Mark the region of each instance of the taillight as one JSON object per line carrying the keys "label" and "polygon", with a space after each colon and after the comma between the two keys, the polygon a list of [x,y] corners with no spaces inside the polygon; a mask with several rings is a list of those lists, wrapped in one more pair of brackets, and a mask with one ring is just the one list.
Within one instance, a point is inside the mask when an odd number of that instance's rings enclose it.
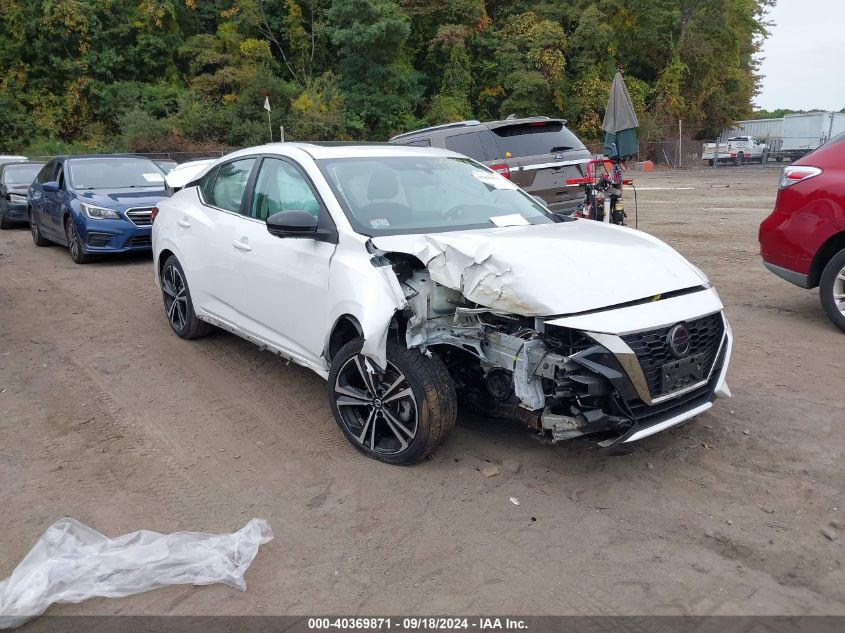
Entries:
{"label": "taillight", "polygon": [[588,184],[592,182],[591,178],[587,177],[582,177],[578,178],[572,178],[566,180],[566,186],[575,186],[579,185]]}
{"label": "taillight", "polygon": [[490,165],[490,169],[498,173],[505,178],[510,179],[511,175],[510,170],[507,164],[503,163],[496,164]]}
{"label": "taillight", "polygon": [[155,221],[157,215],[159,210],[158,207],[153,207],[151,210],[151,223]]}
{"label": "taillight", "polygon": [[821,174],[823,170],[817,167],[809,166],[788,166],[783,169],[779,183],[779,189],[787,188],[795,184],[812,178]]}

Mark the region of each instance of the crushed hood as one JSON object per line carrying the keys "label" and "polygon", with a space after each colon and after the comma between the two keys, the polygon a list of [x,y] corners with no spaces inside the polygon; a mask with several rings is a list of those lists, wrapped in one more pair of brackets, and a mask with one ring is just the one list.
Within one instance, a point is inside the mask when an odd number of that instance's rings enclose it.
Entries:
{"label": "crushed hood", "polygon": [[708,281],[705,276],[668,245],[645,233],[588,220],[577,220],[562,223],[425,234],[382,236],[371,239],[378,249],[414,255],[425,264],[434,281],[461,292],[468,300],[489,308],[526,316],[566,315],[625,303],[672,291],[703,285]]}

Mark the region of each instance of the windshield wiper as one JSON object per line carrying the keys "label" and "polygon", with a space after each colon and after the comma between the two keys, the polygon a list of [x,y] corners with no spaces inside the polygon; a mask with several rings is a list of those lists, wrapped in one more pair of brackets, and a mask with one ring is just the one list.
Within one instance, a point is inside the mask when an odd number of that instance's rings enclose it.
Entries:
{"label": "windshield wiper", "polygon": [[573,148],[575,147],[567,146],[555,146],[550,149],[551,154],[552,153],[562,151],[566,151],[575,149]]}

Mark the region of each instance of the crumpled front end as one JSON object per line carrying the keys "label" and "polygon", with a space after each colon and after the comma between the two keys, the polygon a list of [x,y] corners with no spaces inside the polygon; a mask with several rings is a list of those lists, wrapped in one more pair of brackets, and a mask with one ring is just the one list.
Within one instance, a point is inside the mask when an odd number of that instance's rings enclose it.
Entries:
{"label": "crumpled front end", "polygon": [[407,303],[404,333],[407,346],[437,353],[448,366],[462,401],[475,411],[485,415],[518,419],[555,441],[599,433],[606,444],[634,441],[683,422],[709,408],[715,396],[730,396],[725,379],[733,339],[715,290],[699,287],[617,307],[561,318],[527,317],[470,303],[462,293],[436,282],[428,270],[415,269],[399,275]]}

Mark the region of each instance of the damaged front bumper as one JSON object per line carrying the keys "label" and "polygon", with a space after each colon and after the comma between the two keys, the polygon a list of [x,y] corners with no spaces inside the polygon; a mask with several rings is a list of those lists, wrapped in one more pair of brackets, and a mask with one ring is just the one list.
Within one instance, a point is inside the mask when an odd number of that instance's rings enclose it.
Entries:
{"label": "damaged front bumper", "polygon": [[[709,409],[717,396],[731,396],[725,380],[732,344],[732,335],[716,291],[709,288],[694,288],[663,298],[568,317],[526,319],[484,308],[462,305],[461,294],[433,282],[425,272],[417,272],[403,283],[410,313],[405,332],[407,346],[438,351],[450,367],[460,394],[480,413],[497,417],[516,418],[557,442],[584,435],[601,435],[603,445],[635,441],[679,424]],[[687,335],[683,349],[675,349],[668,338],[678,333]],[[466,367],[475,361],[477,368]]]}

